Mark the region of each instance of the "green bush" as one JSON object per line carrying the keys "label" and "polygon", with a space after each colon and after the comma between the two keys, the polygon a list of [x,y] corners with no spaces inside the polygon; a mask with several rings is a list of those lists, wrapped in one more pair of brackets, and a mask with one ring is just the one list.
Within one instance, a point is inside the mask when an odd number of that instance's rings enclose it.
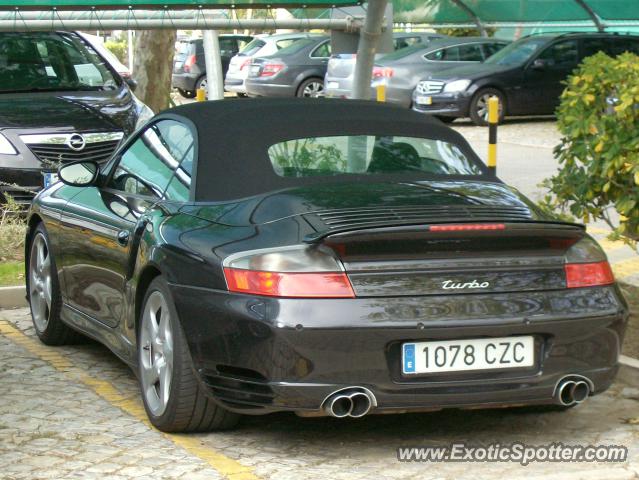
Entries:
{"label": "green bush", "polygon": [[[559,162],[559,170],[557,174],[543,183],[551,191],[546,201],[547,206],[564,211],[568,210],[586,223],[596,219],[604,220],[614,231],[614,236],[622,236],[631,241],[639,240],[639,57],[633,54],[625,53],[615,58],[599,53],[584,60],[582,64],[567,80],[557,113],[558,125],[562,138],[554,153]],[[620,221],[615,221],[609,210],[617,210]],[[613,107],[607,102],[607,98],[618,98]]]}
{"label": "green bush", "polygon": [[26,230],[25,215],[24,208],[17,204],[12,198],[5,194],[6,199],[6,203],[0,205],[0,263],[15,261],[21,261],[24,257],[24,243]]}
{"label": "green bush", "polygon": [[119,61],[126,65],[128,63],[127,52],[127,41],[106,41],[103,45],[109,50],[117,57]]}

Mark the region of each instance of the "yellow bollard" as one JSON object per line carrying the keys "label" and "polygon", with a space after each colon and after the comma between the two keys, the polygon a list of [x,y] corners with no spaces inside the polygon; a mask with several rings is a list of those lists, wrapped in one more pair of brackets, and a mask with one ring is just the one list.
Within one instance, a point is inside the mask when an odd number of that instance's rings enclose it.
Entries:
{"label": "yellow bollard", "polygon": [[376,86],[376,100],[379,102],[385,102],[386,100],[386,85],[384,84],[380,84]]}
{"label": "yellow bollard", "polygon": [[497,127],[499,119],[499,101],[498,97],[494,96],[488,99],[488,112],[489,134],[488,155],[487,164],[489,171],[492,175],[496,175],[497,153]]}
{"label": "yellow bollard", "polygon": [[206,90],[202,88],[196,90],[196,99],[199,103],[200,102],[206,101]]}

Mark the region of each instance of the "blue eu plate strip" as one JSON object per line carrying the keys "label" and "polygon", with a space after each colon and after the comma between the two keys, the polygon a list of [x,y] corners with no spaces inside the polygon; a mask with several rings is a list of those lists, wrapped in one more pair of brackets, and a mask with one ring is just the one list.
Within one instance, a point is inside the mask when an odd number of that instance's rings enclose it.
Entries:
{"label": "blue eu plate strip", "polygon": [[403,373],[415,373],[415,344],[403,344]]}

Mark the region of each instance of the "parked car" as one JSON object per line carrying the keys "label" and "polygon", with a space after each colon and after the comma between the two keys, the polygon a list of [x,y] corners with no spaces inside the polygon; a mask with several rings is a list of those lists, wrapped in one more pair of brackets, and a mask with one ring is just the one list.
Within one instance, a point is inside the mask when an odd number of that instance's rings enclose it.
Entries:
{"label": "parked car", "polygon": [[37,191],[56,180],[56,171],[59,164],[84,159],[102,162],[109,158],[122,139],[151,117],[154,113],[133,95],[132,90],[107,61],[78,34],[70,32],[32,32],[28,33],[0,33],[0,143],[0,200],[5,201],[5,194],[10,194],[17,202],[28,203]]}
{"label": "parked car", "polygon": [[299,33],[278,34],[267,36],[261,36],[256,38],[251,42],[239,53],[230,59],[229,68],[225,80],[224,87],[226,91],[236,93],[240,96],[246,96],[246,89],[245,82],[247,78],[250,65],[256,57],[272,55],[280,50],[289,46],[296,41],[308,37],[308,33],[297,32]]}
{"label": "parked car", "polygon": [[119,60],[114,53],[109,50],[104,44],[103,40],[99,37],[83,32],[76,32],[80,36],[90,44],[93,49],[109,62],[109,63],[123,79],[127,79],[131,78],[131,70]]}
{"label": "parked car", "polygon": [[468,37],[466,38],[447,38],[430,42],[427,46],[420,44],[405,48],[384,56],[377,61],[373,71],[373,88],[382,83],[386,85],[386,101],[410,108],[412,104],[412,95],[417,83],[427,75],[434,75],[457,66],[478,63],[483,61],[507,45],[507,41],[482,37]]}
{"label": "parked car", "polygon": [[[181,96],[188,98],[194,98],[197,90],[201,88],[206,89],[207,84],[205,59],[203,43],[203,39],[192,39],[185,42],[181,42],[175,57],[174,62],[172,80],[172,86],[177,89]],[[229,35],[219,35],[219,41],[221,60],[223,73],[225,76],[228,69],[231,58],[237,54],[243,48],[253,40],[253,36],[243,35]]]}
{"label": "parked car", "polygon": [[458,407],[466,408],[548,405],[564,410],[608,389],[615,376],[629,312],[603,251],[581,225],[560,221],[491,174],[461,135],[436,120],[402,108],[365,101],[338,102],[322,99],[234,99],[185,105],[162,113],[131,137],[105,166],[90,160],[62,167],[59,182],[40,194],[30,208],[26,238],[27,289],[35,333],[48,346],[74,341],[79,331],[102,342],[138,372],[142,399],[151,423],[164,431],[199,431],[232,427],[241,415],[283,411],[340,417]]}
{"label": "parked car", "polygon": [[[356,54],[333,54],[329,61],[324,83],[326,96],[334,97],[349,98],[352,94],[352,86],[354,73]],[[393,35],[393,42],[394,50],[397,51],[408,47],[420,45],[427,45],[434,41],[446,38],[446,36],[433,33],[423,33],[395,32]],[[383,54],[377,54],[375,58],[378,60],[385,56]]]}
{"label": "parked car", "polygon": [[252,62],[246,82],[246,90],[248,95],[252,97],[314,97],[323,96],[324,85],[323,80],[331,49],[330,38],[326,36],[311,36],[301,39],[272,55],[256,58]]}
{"label": "parked car", "polygon": [[569,33],[560,35],[549,34],[526,37],[509,45],[481,64],[469,66],[462,66],[432,75],[419,82],[413,95],[413,109],[420,112],[433,114],[452,119],[459,117],[470,117],[475,124],[484,125],[487,121],[487,99],[494,95],[500,99],[500,120],[505,116],[552,114],[558,105],[560,96],[564,88],[563,82],[585,57],[603,51],[614,56],[625,51],[639,52],[639,36],[598,33]]}

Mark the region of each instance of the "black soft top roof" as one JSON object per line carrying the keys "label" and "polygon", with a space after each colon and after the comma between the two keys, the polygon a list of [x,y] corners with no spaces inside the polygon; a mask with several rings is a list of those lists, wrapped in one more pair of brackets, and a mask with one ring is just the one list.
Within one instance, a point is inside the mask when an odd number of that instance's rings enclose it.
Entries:
{"label": "black soft top roof", "polygon": [[197,145],[192,197],[196,201],[224,201],[243,198],[285,188],[347,181],[352,182],[378,182],[382,179],[412,181],[442,177],[423,174],[358,175],[354,174],[300,178],[282,178],[275,173],[268,156],[268,148],[282,141],[319,136],[360,135],[397,135],[439,139],[458,145],[470,160],[477,163],[486,176],[485,166],[472,150],[462,136],[436,119],[406,109],[368,101],[325,99],[297,99],[232,99],[183,105],[163,112],[157,118],[171,117],[192,123],[197,133]]}

